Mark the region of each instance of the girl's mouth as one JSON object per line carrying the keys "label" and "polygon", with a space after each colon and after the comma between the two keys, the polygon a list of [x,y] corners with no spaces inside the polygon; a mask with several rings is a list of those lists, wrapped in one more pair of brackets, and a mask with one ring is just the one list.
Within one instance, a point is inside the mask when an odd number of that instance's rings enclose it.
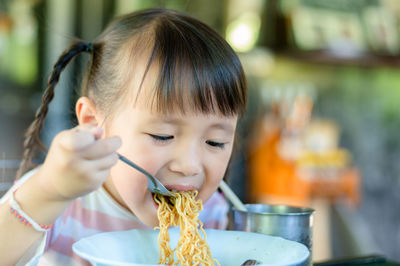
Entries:
{"label": "girl's mouth", "polygon": [[156,202],[155,197],[155,193],[152,192],[151,195],[153,202],[154,205],[157,210],[159,206],[160,205]]}
{"label": "girl's mouth", "polygon": [[[151,195],[153,202],[157,210],[159,207],[159,203],[157,202],[155,198],[156,196],[156,194],[152,192]],[[175,202],[171,201],[171,198],[167,196],[166,199],[167,199],[169,204],[172,205],[174,205],[174,203]],[[178,192],[180,191],[172,190],[170,191],[173,192]],[[163,197],[165,196],[160,196]]]}
{"label": "girl's mouth", "polygon": [[180,184],[177,184],[173,185],[165,185],[166,188],[172,192],[188,191],[193,190],[199,190],[196,186],[192,185]]}

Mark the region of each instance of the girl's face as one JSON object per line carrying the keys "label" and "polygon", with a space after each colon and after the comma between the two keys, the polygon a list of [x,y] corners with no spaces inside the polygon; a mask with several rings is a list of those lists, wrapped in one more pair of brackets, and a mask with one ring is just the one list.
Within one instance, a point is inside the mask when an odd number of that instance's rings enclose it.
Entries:
{"label": "girl's face", "polygon": [[[123,145],[118,152],[143,168],[161,181],[168,189],[180,191],[191,190],[199,190],[198,198],[205,203],[216,190],[225,173],[232,150],[237,119],[237,115],[229,117],[217,114],[201,114],[192,112],[169,114],[155,113],[140,103],[140,96],[138,102],[134,107],[127,104],[125,108],[121,108],[118,113],[107,126],[106,135],[111,136],[116,135],[121,137]],[[105,187],[118,202],[131,211],[143,222],[149,226],[158,226],[157,211],[157,206],[154,201],[152,194],[147,188],[147,178],[141,173],[122,162],[118,162],[111,170],[110,176],[105,183]]]}

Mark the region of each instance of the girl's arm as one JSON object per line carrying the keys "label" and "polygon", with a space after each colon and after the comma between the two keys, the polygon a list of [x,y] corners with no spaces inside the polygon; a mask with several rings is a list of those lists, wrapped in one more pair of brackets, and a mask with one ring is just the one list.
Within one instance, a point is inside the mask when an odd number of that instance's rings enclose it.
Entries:
{"label": "girl's arm", "polygon": [[[9,200],[0,206],[0,265],[15,265],[23,256],[31,246],[44,236],[44,232],[39,232],[32,228],[25,225],[16,217],[10,213],[10,208]],[[52,201],[46,198],[46,193],[39,187],[37,185],[39,177],[39,173],[36,173],[23,184],[14,194],[15,199],[24,211],[39,224],[44,224],[48,225],[53,223],[56,219],[65,209],[71,201]]]}
{"label": "girl's arm", "polygon": [[[99,128],[86,125],[82,125],[74,129],[61,132],[55,138],[44,163],[37,172],[18,188],[14,195],[16,200],[23,211],[39,224],[50,225],[57,219],[71,202],[78,197],[89,193],[101,186],[108,176],[112,166],[117,162],[118,158],[115,152],[121,145],[120,138],[114,137],[98,140],[102,134]],[[15,265],[32,245],[42,237],[44,233],[36,231],[32,226],[27,226],[10,213],[10,204],[7,200],[0,208],[0,265]]]}

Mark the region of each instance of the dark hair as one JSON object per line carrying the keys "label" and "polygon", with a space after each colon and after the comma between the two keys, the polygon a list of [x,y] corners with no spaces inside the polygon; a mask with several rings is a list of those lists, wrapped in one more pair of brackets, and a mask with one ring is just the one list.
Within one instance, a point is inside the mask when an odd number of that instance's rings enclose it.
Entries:
{"label": "dark hair", "polygon": [[185,112],[185,108],[204,113],[213,113],[218,112],[226,116],[243,113],[245,109],[247,98],[247,86],[243,70],[238,57],[226,41],[215,31],[205,24],[185,14],[176,11],[161,9],[150,9],[132,13],[119,17],[112,21],[101,35],[91,44],[77,42],[65,51],[55,65],[42,99],[42,104],[38,110],[35,119],[27,131],[24,146],[25,150],[22,163],[18,172],[18,176],[33,167],[32,160],[35,146],[44,148],[40,140],[40,132],[48,110],[48,106],[54,95],[54,88],[58,81],[60,73],[71,59],[77,54],[84,51],[91,52],[91,57],[86,69],[82,84],[82,95],[90,97],[99,109],[106,114],[111,114],[126,97],[120,97],[128,91],[129,84],[136,69],[139,59],[147,60],[146,70],[142,78],[137,97],[150,68],[156,68],[158,75],[149,102],[155,110],[161,112],[177,111]]}

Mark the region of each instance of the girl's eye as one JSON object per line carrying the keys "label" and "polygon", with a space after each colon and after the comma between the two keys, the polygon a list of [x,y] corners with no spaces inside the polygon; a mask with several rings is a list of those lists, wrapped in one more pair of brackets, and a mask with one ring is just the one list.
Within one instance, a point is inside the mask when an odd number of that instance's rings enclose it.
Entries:
{"label": "girl's eye", "polygon": [[160,135],[148,134],[156,141],[161,142],[165,142],[170,140],[174,138],[174,136],[164,136]]}
{"label": "girl's eye", "polygon": [[225,143],[218,142],[212,141],[206,141],[207,144],[213,147],[214,147],[222,149],[225,147]]}

